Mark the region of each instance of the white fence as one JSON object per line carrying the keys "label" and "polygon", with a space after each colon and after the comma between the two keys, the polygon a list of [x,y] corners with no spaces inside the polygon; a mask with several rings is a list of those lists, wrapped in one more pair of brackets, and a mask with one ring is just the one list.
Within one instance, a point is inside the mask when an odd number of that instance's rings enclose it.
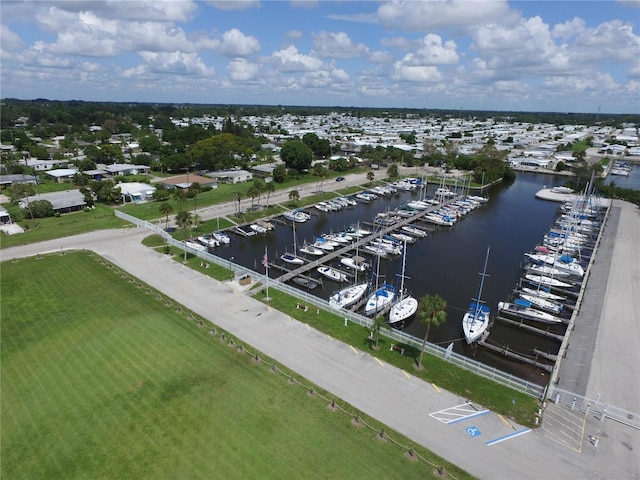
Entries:
{"label": "white fence", "polygon": [[[463,369],[471,371],[483,377],[523,393],[542,399],[546,388],[488,366],[459,354],[427,342],[425,351],[437,357],[445,360]],[[265,276],[227,260],[209,253],[185,247],[184,242],[175,239],[159,226],[147,221],[142,220],[115,209],[116,216],[153,232],[161,236],[166,240],[167,244],[185,250],[191,254],[209,262],[222,266],[231,270],[237,275],[247,275],[257,282],[265,282]],[[371,327],[372,320],[362,315],[350,311],[336,310],[325,300],[286,284],[269,279],[269,288],[274,288],[315,307],[334,312],[348,321],[367,328]],[[422,340],[410,335],[403,331],[390,329],[379,332],[398,343],[418,349],[422,348]]]}

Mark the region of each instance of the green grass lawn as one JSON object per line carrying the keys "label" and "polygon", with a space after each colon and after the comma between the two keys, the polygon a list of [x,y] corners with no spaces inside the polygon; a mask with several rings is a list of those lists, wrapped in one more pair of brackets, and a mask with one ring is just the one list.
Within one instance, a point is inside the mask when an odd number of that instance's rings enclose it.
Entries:
{"label": "green grass lawn", "polygon": [[[531,427],[535,427],[534,420],[536,411],[540,408],[536,399],[481,377],[469,371],[459,368],[444,360],[425,353],[423,361],[424,370],[415,370],[419,356],[419,349],[404,345],[398,345],[405,348],[405,354],[401,355],[396,351],[390,349],[391,343],[398,343],[383,336],[383,328],[379,337],[379,348],[375,349],[368,329],[352,323],[345,327],[341,316],[320,309],[319,314],[314,307],[305,312],[297,307],[298,300],[272,288],[269,293],[269,305],[323,332],[369,353],[410,373],[449,391],[469,399],[506,416],[512,413],[512,399],[516,399],[516,404],[512,414],[518,423]],[[256,298],[263,298],[264,292],[256,294]]]}
{"label": "green grass lawn", "polygon": [[[443,465],[457,480],[471,477],[424,450],[415,449],[432,463],[410,461],[395,443],[379,441],[374,431],[352,425],[352,415],[330,410],[325,399],[308,395],[306,389],[287,381],[288,376],[270,372],[271,361],[257,362],[216,336],[164,299],[91,254],[78,252],[2,263],[2,297],[1,324],[2,422],[1,437],[2,477],[31,479],[116,478],[331,478],[340,479],[381,478],[435,478],[434,466]],[[406,446],[410,442],[385,428],[386,432]],[[375,429],[384,427],[363,416]]]}
{"label": "green grass lawn", "polygon": [[25,233],[8,236],[4,235],[0,236],[0,248],[5,248],[65,237],[96,230],[124,227],[128,223],[116,217],[110,207],[96,204],[96,208],[87,212],[82,211],[62,215],[58,217],[53,217],[37,219],[25,219],[18,223],[25,229]]}

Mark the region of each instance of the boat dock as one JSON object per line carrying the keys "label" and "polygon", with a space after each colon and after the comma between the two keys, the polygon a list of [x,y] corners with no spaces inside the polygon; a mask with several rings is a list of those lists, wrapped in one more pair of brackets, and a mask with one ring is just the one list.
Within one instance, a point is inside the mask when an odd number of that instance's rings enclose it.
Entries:
{"label": "boat dock", "polygon": [[523,355],[513,352],[509,350],[508,346],[501,347],[488,343],[484,340],[480,340],[478,344],[497,354],[521,361],[521,362],[529,364],[541,369],[549,373],[553,370],[553,365],[543,363]]}
{"label": "boat dock", "polygon": [[524,323],[524,320],[514,320],[503,317],[498,315],[496,318],[497,321],[526,330],[533,333],[554,339],[560,342],[562,342],[564,335],[554,333],[547,330],[543,330],[534,326]]}

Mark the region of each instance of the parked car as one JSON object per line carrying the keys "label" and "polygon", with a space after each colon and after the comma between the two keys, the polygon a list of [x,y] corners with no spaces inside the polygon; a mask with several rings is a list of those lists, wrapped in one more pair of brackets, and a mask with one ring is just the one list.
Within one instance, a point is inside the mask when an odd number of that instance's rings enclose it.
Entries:
{"label": "parked car", "polygon": [[340,176],[335,179],[337,180],[335,181],[340,182],[345,180],[345,177]]}

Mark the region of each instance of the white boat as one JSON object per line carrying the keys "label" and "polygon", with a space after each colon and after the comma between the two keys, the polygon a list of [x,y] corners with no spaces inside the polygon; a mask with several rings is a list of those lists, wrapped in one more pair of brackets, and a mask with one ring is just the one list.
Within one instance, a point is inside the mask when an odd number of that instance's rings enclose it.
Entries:
{"label": "white boat", "polygon": [[393,238],[401,242],[412,243],[416,242],[415,241],[415,237],[406,234],[394,232],[388,234]]}
{"label": "white boat", "polygon": [[558,280],[552,277],[542,276],[544,275],[525,274],[525,278],[529,281],[535,285],[542,285],[547,287],[566,288],[571,288],[573,285],[569,283]]}
{"label": "white boat", "polygon": [[463,318],[462,323],[463,330],[467,344],[470,344],[478,340],[488,328],[490,319],[490,309],[481,300],[484,281],[490,249],[488,246],[477,297],[473,300]]}
{"label": "white boat", "polygon": [[549,276],[555,277],[558,276],[569,276],[569,273],[553,267],[545,265],[532,264],[527,267],[527,271],[534,274]]}
{"label": "white boat", "polygon": [[366,293],[369,286],[368,281],[360,284],[350,286],[340,290],[332,294],[329,299],[329,304],[335,308],[341,309],[347,308],[358,302]]}
{"label": "white boat", "polygon": [[390,310],[388,320],[390,325],[395,328],[402,328],[407,320],[416,313],[418,306],[418,301],[410,295],[405,296],[404,285],[405,274],[406,260],[406,242],[404,248],[401,277],[400,296],[399,300],[393,304]]}
{"label": "white boat", "polygon": [[334,268],[327,266],[321,266],[317,268],[318,272],[331,280],[338,282],[342,282],[347,281],[347,275]]}
{"label": "white boat", "polygon": [[355,257],[343,258],[340,261],[341,264],[348,268],[362,272],[370,268],[370,265],[366,262],[364,258],[359,256],[353,256]]}
{"label": "white boat", "polygon": [[530,253],[526,253],[525,255],[536,262],[545,263],[552,266],[557,269],[568,272],[570,274],[581,277],[584,276],[584,269],[573,257],[566,255],[557,256],[552,254]]}
{"label": "white boat", "polygon": [[296,232],[295,225],[296,221],[292,223],[293,237],[293,254],[286,252],[280,256],[281,260],[287,263],[297,265],[301,265],[305,262],[302,258],[298,257],[296,252],[297,250]]}
{"label": "white boat", "polygon": [[369,244],[365,244],[362,248],[366,253],[369,253],[375,255],[379,257],[387,257],[388,255],[388,251],[382,247],[380,246],[374,246]]}
{"label": "white boat", "polygon": [[260,225],[256,223],[255,224],[251,224],[250,227],[252,230],[259,234],[265,234],[267,231],[267,229],[261,225]]}
{"label": "white boat", "polygon": [[325,252],[325,251],[312,245],[304,244],[299,250],[299,251],[309,255],[318,256],[322,256]]}
{"label": "white boat", "polygon": [[340,246],[341,242],[336,239],[334,239],[334,236],[330,234],[323,234],[322,237],[327,243],[335,249],[336,248]]}
{"label": "white boat", "polygon": [[374,315],[392,304],[396,296],[394,287],[388,284],[384,283],[376,289],[374,293],[369,297],[365,306],[364,314],[368,316]]}
{"label": "white boat", "polygon": [[401,230],[415,236],[420,237],[424,237],[428,234],[427,233],[426,231],[411,225],[406,225],[401,227]]}
{"label": "white boat", "polygon": [[550,300],[561,301],[565,301],[567,298],[560,295],[554,294],[550,292],[548,288],[542,287],[536,289],[528,287],[522,287],[522,291],[528,294],[533,295]]}
{"label": "white boat", "polygon": [[313,245],[315,247],[321,249],[325,251],[333,251],[334,247],[325,239],[324,238],[318,237]]}
{"label": "white boat", "polygon": [[303,259],[293,254],[289,253],[285,253],[280,256],[280,257],[283,261],[290,264],[301,265],[305,262]]}
{"label": "white boat", "polygon": [[500,311],[509,313],[516,316],[526,319],[549,324],[553,324],[562,323],[561,319],[553,315],[531,307],[531,303],[525,300],[517,299],[513,303],[507,302],[499,302],[498,307]]}
{"label": "white boat", "polygon": [[370,241],[369,245],[376,249],[380,248],[381,249],[386,250],[389,255],[398,255],[402,254],[402,248],[383,241],[384,240],[378,239],[374,239]]}
{"label": "white boat", "polygon": [[213,238],[214,238],[221,244],[230,244],[231,239],[228,235],[220,231],[217,231],[212,233]]}
{"label": "white boat", "polygon": [[323,202],[319,202],[321,203],[315,204],[315,208],[320,211],[325,213],[330,211],[329,207]]}
{"label": "white boat", "polygon": [[455,222],[451,217],[447,216],[442,216],[434,214],[427,213],[423,218],[424,220],[437,225],[446,226],[453,226]]}
{"label": "white boat", "polygon": [[201,244],[201,243],[190,241],[186,241],[185,244],[186,247],[194,250],[199,251],[205,252],[208,248],[206,246]]}
{"label": "white boat", "polygon": [[448,197],[455,197],[457,193],[452,192],[452,191],[445,187],[439,187],[435,192],[435,196]]}
{"label": "white boat", "polygon": [[302,223],[306,222],[310,219],[310,215],[306,213],[300,209],[294,209],[294,210],[284,213],[283,216],[286,219],[293,222]]}
{"label": "white boat", "polygon": [[346,230],[347,234],[354,237],[360,238],[371,234],[372,232],[366,229],[361,228],[358,226],[353,226]]}
{"label": "white boat", "polygon": [[214,248],[220,246],[220,243],[210,234],[207,234],[197,237],[198,242],[199,242],[203,245],[210,248]]}
{"label": "white boat", "polygon": [[519,293],[520,297],[525,300],[531,303],[535,307],[543,310],[548,311],[556,315],[561,313],[563,306],[550,300],[540,297],[526,293]]}

